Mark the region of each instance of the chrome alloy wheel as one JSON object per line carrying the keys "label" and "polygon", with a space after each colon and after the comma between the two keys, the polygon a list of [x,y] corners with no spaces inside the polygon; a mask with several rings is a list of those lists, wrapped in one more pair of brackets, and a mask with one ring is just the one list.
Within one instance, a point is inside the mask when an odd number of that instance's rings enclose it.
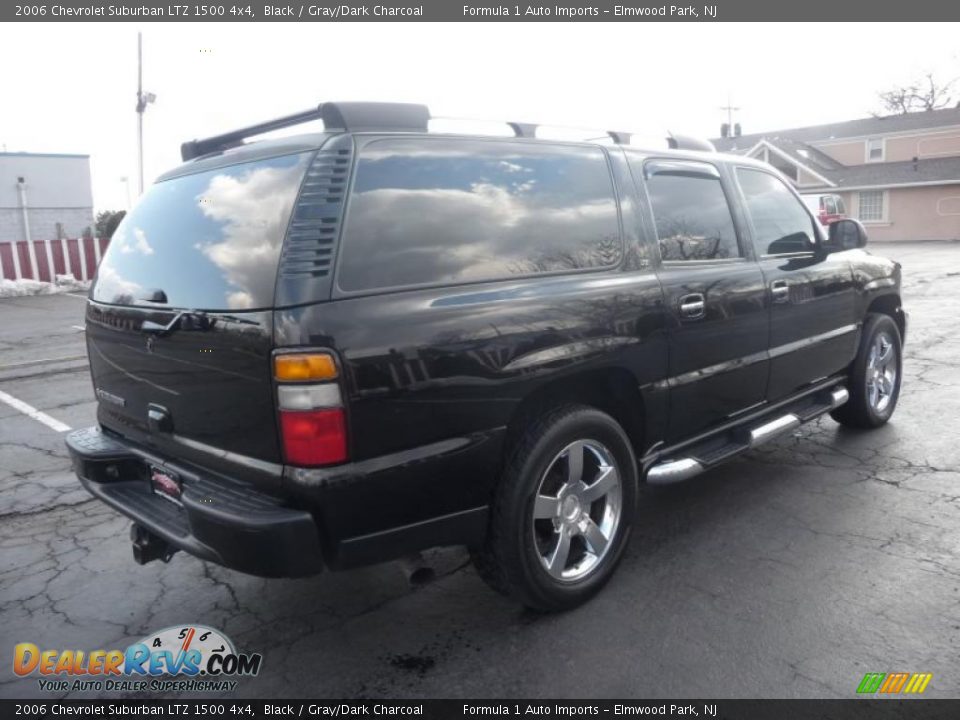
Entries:
{"label": "chrome alloy wheel", "polygon": [[535,546],[542,565],[554,579],[567,582],[581,580],[597,568],[610,549],[621,519],[622,503],[621,475],[611,451],[596,440],[578,440],[565,447],[549,464],[539,483],[533,509],[533,529]]}
{"label": "chrome alloy wheel", "polygon": [[896,385],[898,369],[898,363],[892,338],[885,332],[881,332],[874,338],[868,357],[866,372],[866,386],[868,403],[876,413],[883,413],[890,404]]}

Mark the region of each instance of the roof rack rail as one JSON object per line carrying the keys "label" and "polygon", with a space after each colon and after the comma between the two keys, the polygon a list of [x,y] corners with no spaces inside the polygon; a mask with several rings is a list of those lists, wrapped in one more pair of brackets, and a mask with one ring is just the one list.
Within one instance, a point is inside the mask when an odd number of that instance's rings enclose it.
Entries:
{"label": "roof rack rail", "polygon": [[[511,121],[505,122],[513,131],[516,138],[536,138],[536,133],[540,125],[534,123],[530,123]],[[631,133],[619,131],[608,130],[604,133],[617,144],[630,144]]]}
{"label": "roof rack rail", "polygon": [[[537,129],[541,126],[537,125],[539,124],[510,121],[506,123],[513,131],[516,138],[536,138]],[[631,133],[620,131],[609,130],[604,133],[617,144],[630,144],[631,138]]]}
{"label": "roof rack rail", "polygon": [[323,120],[326,129],[357,131],[383,130],[388,131],[426,131],[430,114],[426,105],[399,103],[350,102],[327,102],[315,108],[207,138],[184,142],[181,146],[181,157],[185,161],[240,145],[247,138],[264,133],[316,120]]}
{"label": "roof rack rail", "polygon": [[[431,115],[426,105],[403,103],[352,102],[327,102],[319,105],[315,108],[206,138],[184,142],[181,146],[181,157],[185,161],[241,145],[247,138],[268,132],[317,120],[323,120],[326,129],[349,131],[380,131],[427,132]],[[670,134],[667,140],[670,149],[677,149],[716,152],[715,148],[709,141],[682,135]],[[511,121],[506,123],[518,138],[536,138],[538,124]],[[627,145],[631,143],[631,133],[609,130],[604,133],[618,145]]]}
{"label": "roof rack rail", "polygon": [[716,152],[715,146],[708,140],[684,135],[680,135],[670,132],[667,138],[668,147],[671,149],[690,150],[697,151]]}

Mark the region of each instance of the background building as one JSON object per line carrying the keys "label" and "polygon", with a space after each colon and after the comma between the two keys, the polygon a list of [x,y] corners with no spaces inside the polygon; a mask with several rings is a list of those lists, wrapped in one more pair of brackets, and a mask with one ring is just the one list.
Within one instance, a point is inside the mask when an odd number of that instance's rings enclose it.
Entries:
{"label": "background building", "polygon": [[[89,228],[93,229],[94,221],[89,155],[77,155],[25,153],[0,153],[0,242],[35,240],[48,240],[80,236]],[[26,205],[26,224],[23,218]]]}
{"label": "background building", "polygon": [[55,274],[72,274],[77,279],[86,280],[92,277],[106,243],[93,240],[94,218],[89,156],[80,155],[1,152],[0,157],[0,277],[11,279],[26,278],[51,282]]}
{"label": "background building", "polygon": [[714,139],[717,150],[747,155],[767,161],[789,177],[801,193],[829,192],[839,194],[844,200],[848,214],[861,220],[867,227],[871,240],[960,240],[960,111],[960,107],[881,117],[872,117],[831,124]]}

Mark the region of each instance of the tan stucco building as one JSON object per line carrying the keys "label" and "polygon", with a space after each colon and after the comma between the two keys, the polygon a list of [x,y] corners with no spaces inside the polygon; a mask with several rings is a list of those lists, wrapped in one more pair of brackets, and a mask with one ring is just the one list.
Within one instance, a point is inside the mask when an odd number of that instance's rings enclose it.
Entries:
{"label": "tan stucco building", "polygon": [[860,219],[867,227],[871,240],[960,240],[960,108],[947,109],[881,117],[872,117],[838,123],[717,139],[713,141],[719,151],[743,154],[765,160],[789,176],[801,193],[835,193],[843,198],[849,215]]}

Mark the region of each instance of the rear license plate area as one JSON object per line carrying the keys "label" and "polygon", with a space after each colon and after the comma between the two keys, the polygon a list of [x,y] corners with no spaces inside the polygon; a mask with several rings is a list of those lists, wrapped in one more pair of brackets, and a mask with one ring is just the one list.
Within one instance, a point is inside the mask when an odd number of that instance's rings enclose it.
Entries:
{"label": "rear license plate area", "polygon": [[178,474],[165,468],[150,465],[150,483],[152,492],[167,500],[176,504],[182,507],[181,495],[182,491],[182,482]]}

